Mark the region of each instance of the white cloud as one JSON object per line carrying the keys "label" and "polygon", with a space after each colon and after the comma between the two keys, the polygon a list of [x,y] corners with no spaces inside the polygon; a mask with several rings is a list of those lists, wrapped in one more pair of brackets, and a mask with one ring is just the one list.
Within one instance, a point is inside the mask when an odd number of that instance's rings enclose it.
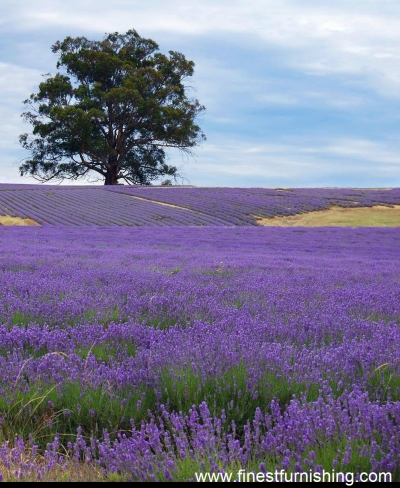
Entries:
{"label": "white cloud", "polygon": [[270,90],[266,93],[262,93],[256,96],[256,101],[263,105],[277,105],[283,107],[297,106],[308,107],[321,107],[341,110],[344,109],[350,109],[359,107],[366,103],[365,101],[361,96],[344,94],[345,93],[333,93],[324,89],[320,89],[319,91],[297,90],[287,90],[281,93],[274,92],[275,87],[272,91]]}
{"label": "white cloud", "polygon": [[0,62],[0,92],[2,96],[0,100],[0,111],[2,115],[0,119],[0,149],[15,150],[18,146],[18,136],[24,132],[30,132],[31,126],[26,124],[20,116],[26,109],[22,102],[29,97],[32,92],[36,90],[41,80],[40,73],[36,70],[28,69],[10,64]]}
{"label": "white cloud", "polygon": [[253,144],[247,141],[241,142],[221,136],[200,150],[195,164],[189,162],[184,168],[191,183],[197,185],[216,186],[203,182],[219,180],[234,182],[236,186],[245,186],[240,183],[250,178],[258,184],[254,186],[277,186],[282,185],[293,186],[341,186],[339,181],[349,181],[349,184],[363,186],[363,181],[370,180],[368,186],[400,186],[399,151],[398,144],[389,141],[387,144],[360,139],[329,139],[324,141],[291,139],[284,142],[272,144]]}
{"label": "white cloud", "polygon": [[[2,95],[1,102],[3,104],[13,104],[16,102],[22,104],[23,99],[28,98],[31,93],[36,90],[41,80],[41,73],[35,69],[29,69],[8,63],[0,62],[0,91]],[[21,94],[24,94],[24,98],[21,99]]]}
{"label": "white cloud", "polygon": [[[339,139],[326,146],[325,151],[328,153],[348,158],[350,157],[377,163],[382,168],[385,164],[390,169],[397,169],[397,173],[400,173],[400,155],[399,148],[391,148],[381,142],[374,142],[369,140],[357,139]],[[391,167],[395,164],[395,168]]]}
{"label": "white cloud", "polygon": [[35,32],[56,28],[69,28],[75,32],[103,34],[112,31],[123,32],[133,27],[143,36],[165,37],[177,35],[195,37],[212,36],[231,41],[234,47],[236,37],[240,35],[240,42],[252,45],[258,49],[281,48],[281,64],[313,75],[326,76],[339,74],[363,76],[370,86],[383,95],[400,98],[400,30],[398,26],[398,5],[396,1],[389,2],[380,0],[370,2],[353,0],[329,2],[296,0],[251,0],[218,0],[204,0],[200,2],[176,0],[166,2],[159,0],[115,0],[111,2],[99,0],[95,4],[88,0],[74,0],[30,1],[14,0],[13,7],[2,7],[3,23],[20,32]]}

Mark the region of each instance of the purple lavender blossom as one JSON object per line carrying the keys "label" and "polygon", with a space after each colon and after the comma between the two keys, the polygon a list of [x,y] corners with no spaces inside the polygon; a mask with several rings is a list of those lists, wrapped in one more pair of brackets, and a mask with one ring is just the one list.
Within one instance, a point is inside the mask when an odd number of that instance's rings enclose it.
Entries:
{"label": "purple lavender blossom", "polygon": [[[136,481],[180,480],[184,463],[215,472],[227,472],[234,466],[263,473],[275,466],[293,472],[328,469],[358,471],[354,463],[362,461],[371,472],[389,472],[398,477],[400,466],[400,366],[398,346],[400,339],[399,228],[364,229],[338,228],[302,229],[247,226],[174,227],[118,226],[68,227],[57,226],[1,228],[0,235],[0,434],[5,441],[0,447],[0,463],[8,477],[25,480],[34,475],[42,480],[58,467],[95,463],[105,477]],[[17,420],[25,428],[20,437],[8,436]]]}

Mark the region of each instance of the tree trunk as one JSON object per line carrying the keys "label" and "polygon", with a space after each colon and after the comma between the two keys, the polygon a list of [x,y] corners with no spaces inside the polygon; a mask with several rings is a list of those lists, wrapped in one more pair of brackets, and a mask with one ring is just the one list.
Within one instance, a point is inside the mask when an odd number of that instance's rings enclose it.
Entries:
{"label": "tree trunk", "polygon": [[105,178],[104,185],[117,185],[118,183],[118,170],[117,166],[112,165],[110,169],[107,169],[106,177]]}

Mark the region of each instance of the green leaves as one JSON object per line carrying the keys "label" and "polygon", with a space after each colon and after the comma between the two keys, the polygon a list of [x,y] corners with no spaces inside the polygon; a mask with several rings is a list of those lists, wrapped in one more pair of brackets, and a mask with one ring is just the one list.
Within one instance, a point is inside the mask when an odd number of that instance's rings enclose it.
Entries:
{"label": "green leaves", "polygon": [[52,51],[59,55],[56,69],[64,69],[67,74],[57,73],[53,78],[50,74],[39,86],[39,91],[24,102],[33,110],[22,113],[25,120],[33,125],[34,140],[24,133],[20,137],[20,144],[33,155],[20,166],[21,175],[29,174],[42,181],[86,176],[90,170],[105,176],[105,184],[116,184],[120,178],[129,183],[149,184],[153,180],[166,175],[178,177],[177,168],[165,164],[166,154],[164,148],[175,148],[191,155],[190,149],[206,139],[194,119],[206,109],[196,100],[189,99],[186,95],[184,81],[194,73],[194,62],[186,60],[183,54],[173,51],[166,55],[159,53],[157,44],[153,40],[141,38],[135,30],[130,30],[125,34],[111,33],[101,41],[91,41],[83,37],[73,38],[69,37],[52,45]]}

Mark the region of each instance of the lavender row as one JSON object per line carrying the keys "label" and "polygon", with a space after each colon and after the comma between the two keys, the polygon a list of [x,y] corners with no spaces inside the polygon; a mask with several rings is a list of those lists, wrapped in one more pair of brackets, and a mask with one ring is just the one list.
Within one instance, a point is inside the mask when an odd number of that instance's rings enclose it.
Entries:
{"label": "lavender row", "polygon": [[361,207],[379,205],[400,205],[400,189],[381,190],[321,189],[316,188],[304,189],[276,190],[271,189],[255,188],[181,188],[127,187],[120,186],[106,188],[112,191],[135,195],[152,200],[173,204],[201,212],[210,215],[218,216],[225,219],[234,225],[254,225],[254,216],[269,218],[277,216],[293,215],[318,210],[324,210],[335,205],[343,207]]}
{"label": "lavender row", "polygon": [[169,226],[173,225],[192,226],[257,226],[256,217],[270,217],[290,215],[326,209],[334,205],[345,207],[361,207],[379,205],[391,206],[400,204],[400,189],[376,190],[360,189],[300,189],[280,190],[257,188],[183,188],[127,187],[118,185],[113,187],[95,186],[87,187],[71,186],[67,187],[24,185],[0,185],[0,213],[14,216],[29,217],[44,225],[144,225]]}
{"label": "lavender row", "polygon": [[0,212],[13,216],[18,216],[24,218],[29,217],[44,225],[154,225],[158,226],[173,225],[214,225],[223,224],[220,219],[197,213],[192,211],[170,207],[131,197],[112,193],[106,193],[100,189],[50,189],[41,188],[35,189],[4,191],[0,191]]}

